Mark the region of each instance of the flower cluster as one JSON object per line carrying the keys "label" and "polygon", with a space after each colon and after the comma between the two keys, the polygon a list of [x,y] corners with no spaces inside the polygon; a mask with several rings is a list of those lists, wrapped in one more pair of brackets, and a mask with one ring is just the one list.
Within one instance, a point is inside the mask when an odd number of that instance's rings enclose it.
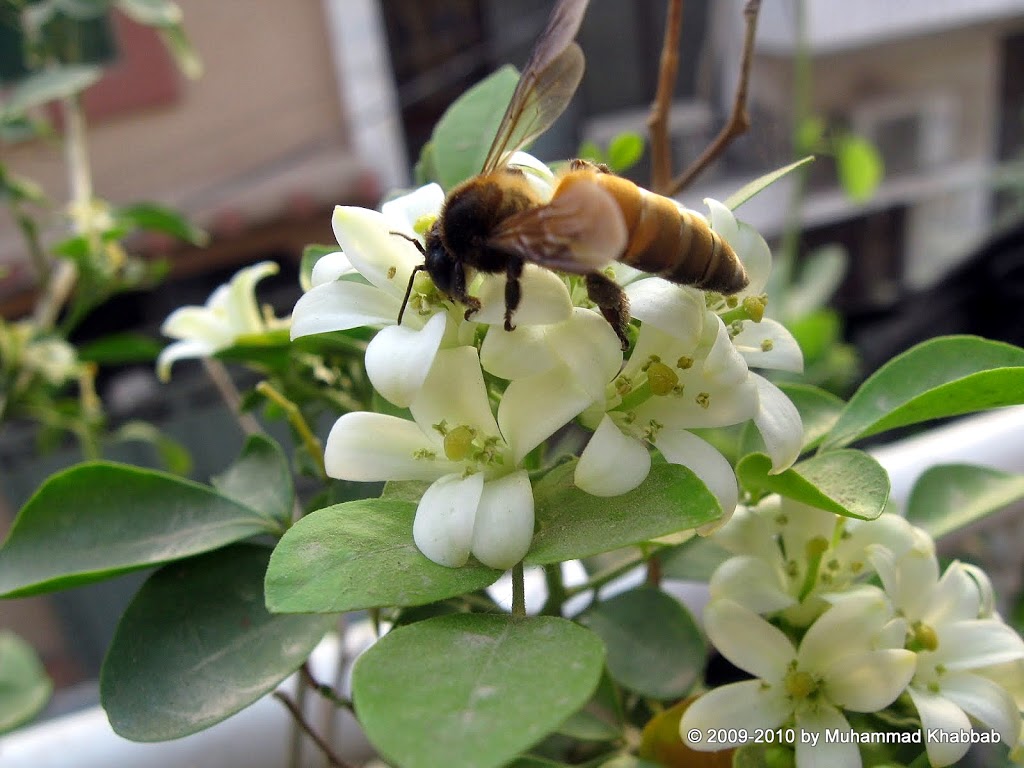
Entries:
{"label": "flower cluster", "polygon": [[[697,700],[683,715],[681,733],[693,728],[772,729],[786,724],[812,736],[796,740],[796,765],[861,766],[857,742],[823,738],[826,731],[849,733],[851,728],[844,712],[871,713],[898,707],[901,694],[913,704],[924,731],[958,734],[970,731],[973,720],[998,733],[1002,742],[1015,747],[1021,732],[1019,667],[1024,666],[1024,642],[994,611],[991,585],[983,571],[961,562],[952,562],[941,575],[932,537],[899,516],[887,513],[871,522],[848,519],[786,499],[770,497],[754,508],[740,508],[714,539],[734,554],[714,572],[705,623],[709,638],[727,659],[756,678],[714,689]],[[926,738],[927,757],[933,766],[948,766],[961,758],[970,745],[966,739]],[[710,749],[705,742],[690,747]]]}
{"label": "flower cluster", "polygon": [[[416,274],[401,326],[396,323],[411,275],[424,259],[411,240],[422,237],[443,209],[444,193],[435,183],[384,204],[381,211],[338,206],[332,221],[342,251],[322,257],[314,267],[310,289],[299,299],[293,314],[292,337],[368,326],[379,329],[368,345],[364,362],[371,384],[394,406],[408,409],[411,418],[362,411],[343,415],[330,431],[324,459],[330,476],[357,481],[414,480],[431,482],[419,502],[414,529],[415,542],[430,559],[447,566],[462,566],[471,555],[491,567],[509,568],[528,552],[534,525],[534,498],[528,471],[539,467],[538,447],[575,419],[594,432],[578,463],[575,480],[580,489],[600,497],[621,494],[637,487],[648,475],[651,445],[669,461],[691,468],[717,496],[727,519],[738,499],[736,477],[724,456],[690,429],[731,425],[753,419],[760,431],[777,472],[791,465],[799,451],[803,431],[796,409],[778,388],[749,370],[749,366],[797,371],[803,366],[800,350],[786,329],[763,316],[771,256],[763,239],[718,202],[709,201],[711,226],[735,248],[751,280],[744,294],[726,297],[680,286],[618,264],[610,264],[606,272],[624,286],[639,330],[625,359],[617,335],[589,301],[582,280],[527,264],[521,278],[522,296],[513,331],[504,331],[504,275],[475,274],[469,287],[482,306],[470,317],[435,287],[426,272]],[[542,196],[551,194],[556,179],[545,165],[521,152],[512,159]]]}

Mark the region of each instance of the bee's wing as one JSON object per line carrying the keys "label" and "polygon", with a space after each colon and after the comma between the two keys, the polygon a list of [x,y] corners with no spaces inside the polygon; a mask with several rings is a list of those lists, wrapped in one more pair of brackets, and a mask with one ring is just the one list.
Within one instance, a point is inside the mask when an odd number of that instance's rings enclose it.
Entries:
{"label": "bee's wing", "polygon": [[498,129],[483,166],[482,173],[488,173],[502,166],[510,155],[543,133],[565,109],[581,80],[584,68],[584,59],[581,49],[573,41],[586,9],[589,0],[559,0],[525,67]]}
{"label": "bee's wing", "polygon": [[622,213],[613,195],[604,189],[589,174],[571,175],[563,180],[550,203],[525,210],[504,220],[487,241],[488,246],[548,268],[572,273],[585,274],[601,268],[620,257],[627,245],[628,234]]}

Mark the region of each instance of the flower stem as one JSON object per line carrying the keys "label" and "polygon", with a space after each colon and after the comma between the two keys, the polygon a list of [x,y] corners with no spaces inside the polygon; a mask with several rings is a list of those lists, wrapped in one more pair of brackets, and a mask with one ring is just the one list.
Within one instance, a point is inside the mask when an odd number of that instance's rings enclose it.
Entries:
{"label": "flower stem", "polygon": [[326,480],[328,477],[324,463],[323,448],[319,440],[310,428],[298,407],[294,403],[279,392],[268,381],[261,381],[256,386],[256,391],[271,400],[284,410],[290,423],[297,433],[315,465],[322,479]]}
{"label": "flower stem", "polygon": [[626,573],[641,564],[645,559],[645,553],[638,553],[619,563],[615,564],[596,574],[583,584],[567,588],[565,591],[567,599],[592,589],[596,589]]}
{"label": "flower stem", "polygon": [[525,603],[525,588],[523,563],[519,562],[512,568],[512,585],[513,589],[512,608],[512,616],[515,618],[522,618],[526,616]]}
{"label": "flower stem", "polygon": [[326,757],[330,765],[336,768],[350,768],[350,766],[334,753],[330,746],[315,732],[306,720],[302,712],[293,700],[284,692],[277,690],[273,694],[290,712],[298,725],[314,742]]}

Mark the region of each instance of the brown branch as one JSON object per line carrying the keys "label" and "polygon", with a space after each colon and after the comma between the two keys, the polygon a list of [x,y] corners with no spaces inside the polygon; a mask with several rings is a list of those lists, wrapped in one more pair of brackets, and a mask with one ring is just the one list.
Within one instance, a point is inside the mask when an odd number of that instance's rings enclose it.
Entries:
{"label": "brown branch", "polygon": [[253,415],[242,410],[242,399],[238,390],[222,362],[214,358],[202,358],[202,363],[207,374],[224,402],[235,418],[240,428],[245,435],[264,434],[262,427]]}
{"label": "brown branch", "polygon": [[272,695],[282,702],[292,715],[298,725],[309,737],[323,753],[332,767],[336,768],[352,768],[343,761],[331,748],[311,727],[304,717],[302,712],[294,701],[282,691],[276,690]]}
{"label": "brown branch", "polygon": [[746,29],[739,80],[731,113],[726,124],[711,144],[689,168],[672,181],[666,194],[674,195],[691,184],[697,176],[705,170],[708,165],[720,156],[733,140],[747,131],[751,125],[746,107],[750,74],[752,66],[757,19],[761,3],[760,0],[748,0],[743,12],[746,24]]}
{"label": "brown branch", "polygon": [[667,11],[666,25],[660,61],[657,90],[647,122],[651,145],[652,170],[651,175],[651,190],[664,194],[670,183],[672,170],[671,147],[668,132],[668,120],[679,63],[678,51],[682,18],[682,0],[669,0]]}

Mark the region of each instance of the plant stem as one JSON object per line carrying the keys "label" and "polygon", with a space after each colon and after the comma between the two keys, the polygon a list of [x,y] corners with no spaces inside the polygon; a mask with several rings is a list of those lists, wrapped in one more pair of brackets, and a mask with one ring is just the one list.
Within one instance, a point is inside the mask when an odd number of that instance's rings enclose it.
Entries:
{"label": "plant stem", "polygon": [[583,584],[566,588],[565,592],[567,599],[589,590],[598,588],[638,566],[644,561],[645,557],[643,553],[639,553],[611,566],[596,574]]}
{"label": "plant stem", "polygon": [[282,691],[278,690],[272,694],[289,710],[298,726],[303,730],[324,754],[328,760],[330,765],[336,768],[351,768],[351,766],[342,760],[331,748],[311,727],[304,717],[303,713],[292,699]]}
{"label": "plant stem", "polygon": [[513,589],[512,608],[512,616],[515,618],[522,618],[526,616],[525,603],[525,587],[523,563],[519,562],[512,568],[512,585]]}
{"label": "plant stem", "polygon": [[668,119],[678,68],[678,54],[682,15],[682,0],[669,0],[668,5],[665,32],[661,54],[656,94],[647,122],[651,144],[652,169],[651,174],[651,190],[661,194],[666,192],[670,184],[672,168],[671,149],[668,133]]}
{"label": "plant stem", "polygon": [[256,386],[256,391],[271,400],[284,410],[290,423],[297,433],[319,472],[322,479],[326,480],[328,476],[324,462],[323,449],[322,445],[307,423],[298,406],[279,392],[268,381],[261,381]]}
{"label": "plant stem", "polygon": [[743,12],[746,24],[746,28],[739,80],[730,116],[725,125],[712,143],[689,168],[672,181],[667,191],[668,196],[674,195],[691,184],[700,173],[724,152],[734,139],[746,132],[750,126],[750,122],[746,107],[750,74],[752,66],[757,19],[761,4],[760,0],[748,0]]}
{"label": "plant stem", "polygon": [[243,433],[247,436],[265,433],[254,416],[241,410],[241,397],[235,385],[222,362],[213,358],[203,358],[202,363],[207,374],[215,386],[224,402],[235,417],[238,424]]}

